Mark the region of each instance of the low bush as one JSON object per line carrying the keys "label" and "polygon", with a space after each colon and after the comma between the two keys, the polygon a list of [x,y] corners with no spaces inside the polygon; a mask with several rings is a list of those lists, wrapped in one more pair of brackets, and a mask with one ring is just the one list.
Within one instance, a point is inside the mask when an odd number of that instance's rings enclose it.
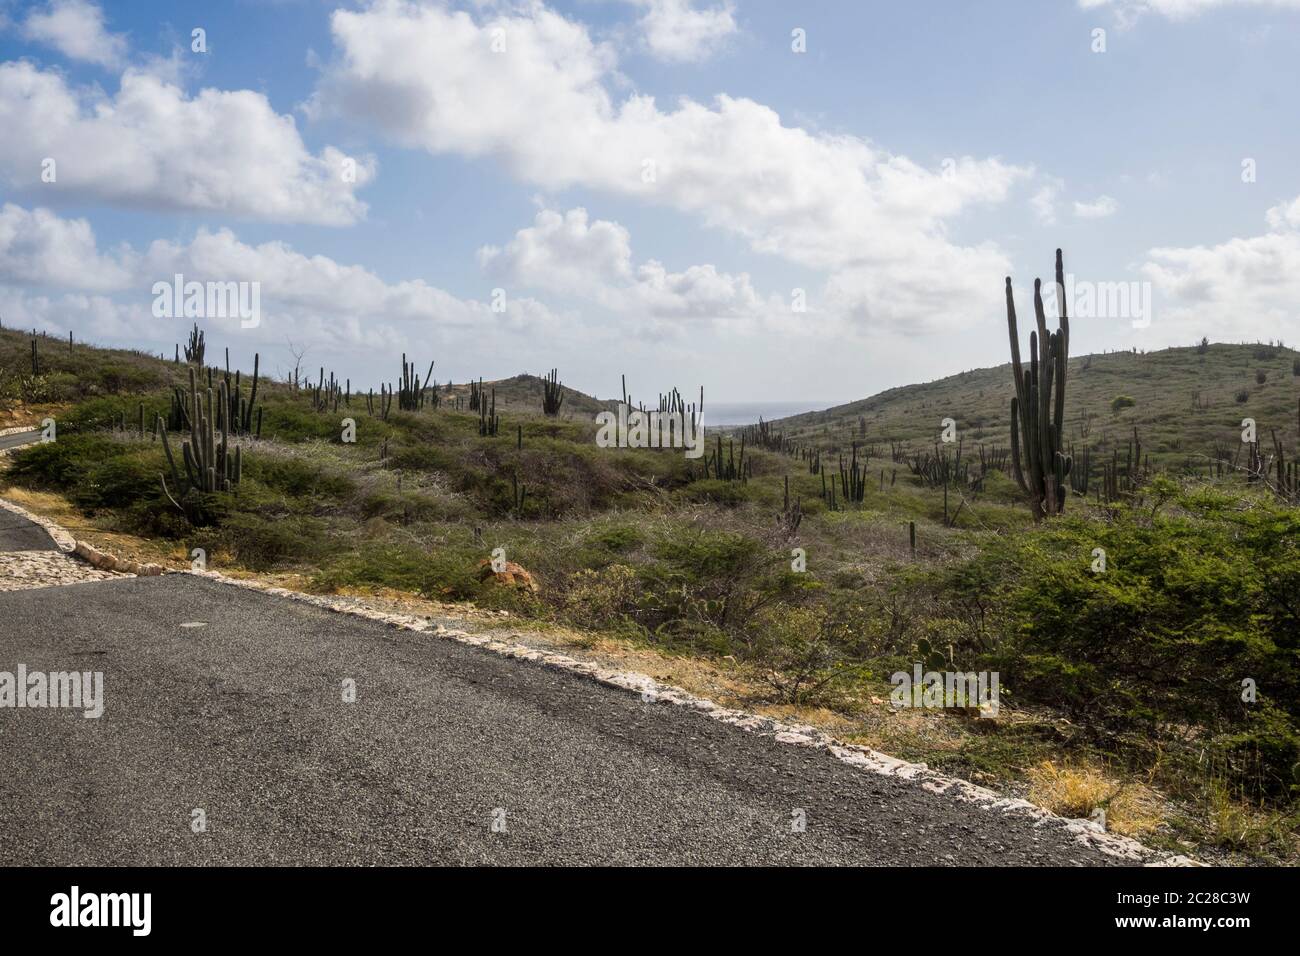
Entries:
{"label": "low bush", "polygon": [[[1116,509],[1108,522],[1068,519],[988,549],[956,569],[936,573],[935,582],[951,600],[977,601],[990,608],[995,619],[984,660],[1001,671],[1003,683],[1025,699],[1063,708],[1098,733],[1136,735],[1168,743],[1196,728],[1202,744],[1222,757],[1235,782],[1248,783],[1259,796],[1283,797],[1300,789],[1300,602],[1300,512],[1260,499],[1244,509],[1238,499],[1209,490],[1177,495],[1157,518],[1137,509]],[[1095,548],[1105,549],[1106,571],[1091,571]]]}

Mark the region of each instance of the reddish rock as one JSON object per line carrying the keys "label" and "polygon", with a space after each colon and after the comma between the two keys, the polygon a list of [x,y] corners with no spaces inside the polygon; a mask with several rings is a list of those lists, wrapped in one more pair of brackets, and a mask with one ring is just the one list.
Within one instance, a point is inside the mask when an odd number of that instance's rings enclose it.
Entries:
{"label": "reddish rock", "polygon": [[532,575],[521,566],[513,562],[506,562],[502,571],[494,571],[491,560],[485,559],[479,562],[479,581],[484,582],[490,582],[495,585],[506,586],[536,594],[539,589]]}

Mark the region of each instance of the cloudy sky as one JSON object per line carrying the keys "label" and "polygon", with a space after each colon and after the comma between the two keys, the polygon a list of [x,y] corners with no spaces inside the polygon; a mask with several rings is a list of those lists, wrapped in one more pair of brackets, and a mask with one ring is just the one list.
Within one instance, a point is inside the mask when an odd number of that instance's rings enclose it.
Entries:
{"label": "cloudy sky", "polygon": [[1079,289],[1130,289],[1131,305],[1084,312],[1073,325],[1073,351],[1264,339],[1300,340],[1300,0],[1027,0],[791,3],[774,0],[426,0],[278,0],[178,3],[173,0],[0,0],[0,320],[12,326],[171,352],[189,320],[154,316],[152,286],[179,273],[192,282],[259,282],[261,324],[243,329],[237,317],[203,319],[210,341],[246,365],[257,350],[270,370],[292,366],[290,346],[361,384],[394,378],[400,351],[458,381],[559,367],[566,384],[609,397],[625,372],[634,395],[702,385],[716,401],[841,401],[1006,360],[1001,277],[1010,273],[1024,297],[1060,245]]}

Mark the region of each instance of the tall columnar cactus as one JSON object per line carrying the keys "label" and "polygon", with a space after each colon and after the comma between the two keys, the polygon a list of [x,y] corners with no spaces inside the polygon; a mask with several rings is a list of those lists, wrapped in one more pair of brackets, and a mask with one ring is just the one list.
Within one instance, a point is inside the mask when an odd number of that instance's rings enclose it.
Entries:
{"label": "tall columnar cactus", "polygon": [[[227,354],[227,367],[225,375],[227,402],[223,407],[227,409],[226,419],[231,433],[238,435],[255,434],[255,437],[260,438],[262,411],[261,407],[256,408],[256,432],[254,433],[254,417],[260,374],[260,354],[255,354],[251,392],[246,401],[243,394],[242,373],[237,369],[232,380]],[[169,419],[169,427],[179,428],[175,411],[176,399],[173,398],[173,412]],[[183,395],[182,390],[176,389],[178,395]]]}
{"label": "tall columnar cactus", "polygon": [[1067,497],[1066,482],[1073,461],[1063,452],[1064,408],[1068,358],[1069,330],[1062,253],[1057,249],[1055,275],[1060,328],[1049,336],[1041,293],[1041,280],[1035,279],[1034,302],[1037,330],[1030,335],[1031,364],[1027,371],[1022,366],[1011,277],[1007,277],[1005,287],[1013,373],[1016,395],[1011,401],[1011,447],[1014,478],[1028,496],[1035,521],[1062,511]]}
{"label": "tall columnar cactus", "polygon": [[1070,451],[1070,458],[1072,463],[1069,476],[1071,490],[1078,495],[1086,498],[1089,488],[1091,467],[1090,450],[1086,445],[1083,449],[1081,457],[1076,457],[1072,445]]}
{"label": "tall columnar cactus", "polygon": [[40,375],[40,366],[37,340],[34,332],[31,342],[31,357],[32,375],[35,377]]}
{"label": "tall columnar cactus", "polygon": [[517,474],[511,474],[511,511],[517,515],[522,513],[527,493],[526,486],[519,483]]}
{"label": "tall columnar cactus", "polygon": [[204,334],[195,323],[189,337],[189,340],[184,350],[186,362],[202,367],[204,363],[205,349]]}
{"label": "tall columnar cactus", "polygon": [[422,384],[414,361],[408,364],[405,353],[402,357],[402,370],[401,381],[398,393],[398,406],[400,411],[416,411],[424,404],[425,392],[433,372],[434,362],[430,363],[429,369]]}
{"label": "tall columnar cactus", "polygon": [[558,380],[558,369],[552,369],[548,377],[543,379],[544,394],[543,399],[543,409],[545,414],[549,416],[558,416],[564,395],[563,385]]}
{"label": "tall columnar cactus", "polygon": [[[378,417],[387,422],[393,401],[393,394],[385,383],[381,383],[381,393],[379,397]],[[367,404],[368,412],[372,417],[376,417],[375,397],[371,389],[367,395]]]}
{"label": "tall columnar cactus", "polygon": [[491,388],[490,404],[480,394],[479,403],[480,420],[479,425],[479,433],[481,437],[494,437],[498,434],[500,419],[495,406],[495,387]]}
{"label": "tall columnar cactus", "polygon": [[841,455],[839,462],[839,473],[841,494],[845,502],[860,503],[864,502],[867,467],[865,462],[858,464],[858,443],[852,442],[852,457],[848,470]]}
{"label": "tall columnar cactus", "polygon": [[[236,446],[232,455],[229,445],[229,395],[226,383],[221,380],[215,402],[212,388],[206,389],[201,397],[191,366],[187,410],[190,439],[182,442],[182,457],[188,489],[206,493],[230,492],[242,479],[242,449]],[[159,431],[171,475],[178,490],[182,487],[181,477],[162,419],[158,415],[154,427]],[[164,492],[178,508],[187,509],[171,495],[164,475],[161,480]]]}
{"label": "tall columnar cactus", "polygon": [[752,459],[746,459],[746,438],[742,431],[739,458],[736,457],[734,439],[728,442],[727,456],[724,461],[721,433],[716,436],[716,449],[704,460],[704,470],[705,478],[709,478],[711,472],[713,478],[718,480],[747,482],[752,473]]}

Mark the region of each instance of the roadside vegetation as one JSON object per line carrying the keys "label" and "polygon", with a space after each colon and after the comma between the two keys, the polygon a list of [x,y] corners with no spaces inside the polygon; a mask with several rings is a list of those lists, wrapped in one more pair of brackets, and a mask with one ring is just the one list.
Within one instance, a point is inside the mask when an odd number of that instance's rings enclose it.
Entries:
{"label": "roadside vegetation", "polygon": [[[730,669],[753,705],[831,724],[839,736],[1032,797],[1072,817],[1104,811],[1111,828],[1212,859],[1297,861],[1300,820],[1300,509],[1274,478],[1269,450],[1277,440],[1288,462],[1299,452],[1300,357],[1282,346],[1208,344],[1150,354],[1119,353],[1071,359],[1067,438],[1092,483],[1070,490],[1062,514],[1035,523],[1007,463],[1011,371],[982,370],[723,437],[722,457],[745,461],[730,480],[676,450],[599,449],[593,415],[610,405],[571,390],[546,414],[547,382],[534,375],[473,387],[413,381],[385,411],[382,394],[332,390],[328,371],[296,383],[259,381],[260,434],[230,433],[241,467],[229,490],[203,490],[179,461],[192,435],[176,405],[194,367],[202,385],[225,378],[225,366],[37,339],[38,367],[32,365],[30,333],[1,331],[0,427],[55,418],[58,439],[11,455],[0,486],[60,495],[93,527],[152,541],[180,567],[200,547],[215,570],[295,575],[319,592],[395,591],[502,612],[531,627],[559,626]],[[917,663],[1000,674],[1001,710],[996,717],[890,707],[890,676]],[[537,587],[503,586],[481,566],[498,547]],[[963,435],[964,465],[937,444],[944,417]],[[1241,448],[1241,418],[1258,419],[1260,467]],[[494,397],[498,421],[487,427],[481,404]]]}

